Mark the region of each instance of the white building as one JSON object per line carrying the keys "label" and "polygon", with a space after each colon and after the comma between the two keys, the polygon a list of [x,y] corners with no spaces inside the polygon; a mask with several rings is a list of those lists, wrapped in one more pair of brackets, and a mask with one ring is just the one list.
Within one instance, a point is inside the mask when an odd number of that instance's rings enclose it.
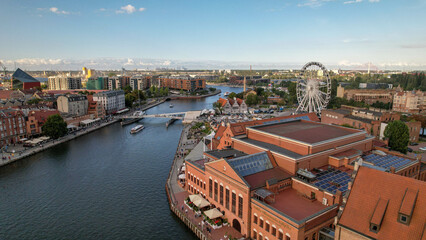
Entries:
{"label": "white building", "polygon": [[221,98],[220,97],[219,102],[221,105],[223,110],[222,110],[224,114],[238,114],[247,113],[247,106],[244,100],[238,98],[230,99],[232,98],[225,99]]}
{"label": "white building", "polygon": [[107,114],[111,114],[117,111],[125,108],[125,95],[123,90],[117,90],[115,91],[110,91],[100,92],[93,95],[93,100],[99,102],[101,102]]}
{"label": "white building", "polygon": [[59,96],[57,100],[57,103],[58,111],[62,113],[67,113],[75,116],[79,116],[86,115],[88,110],[88,100],[86,95],[67,95],[65,96]]}

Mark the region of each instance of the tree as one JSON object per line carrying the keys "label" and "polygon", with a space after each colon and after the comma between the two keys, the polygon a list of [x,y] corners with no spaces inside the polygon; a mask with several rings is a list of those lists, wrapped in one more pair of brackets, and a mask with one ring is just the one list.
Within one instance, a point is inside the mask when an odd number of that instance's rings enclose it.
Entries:
{"label": "tree", "polygon": [[47,136],[51,138],[56,139],[63,136],[67,133],[67,124],[59,114],[55,114],[48,117],[46,121],[42,127],[42,133]]}
{"label": "tree", "polygon": [[231,92],[228,96],[228,98],[234,99],[236,97],[236,93],[235,92]]}
{"label": "tree", "polygon": [[131,93],[127,93],[129,94],[125,94],[125,105],[126,107],[130,107],[130,108],[132,107],[134,102],[136,99],[136,97]]}
{"label": "tree", "polygon": [[123,89],[126,95],[127,94],[132,92],[132,87],[128,85],[123,88]]}
{"label": "tree", "polygon": [[257,104],[258,102],[257,95],[256,95],[252,93],[251,93],[247,95],[246,100],[247,101],[245,101],[247,105],[252,106]]}
{"label": "tree", "polygon": [[391,149],[394,150],[398,151],[402,153],[407,153],[407,148],[409,141],[409,131],[408,127],[404,122],[397,120],[398,121],[393,121],[388,124],[385,129],[384,134],[385,138],[387,138],[389,142],[388,144]]}

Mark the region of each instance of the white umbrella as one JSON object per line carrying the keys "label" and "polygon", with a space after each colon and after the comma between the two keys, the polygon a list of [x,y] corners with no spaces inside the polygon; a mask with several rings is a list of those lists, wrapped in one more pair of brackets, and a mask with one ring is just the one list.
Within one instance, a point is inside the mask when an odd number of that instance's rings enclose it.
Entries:
{"label": "white umbrella", "polygon": [[185,171],[186,167],[184,165],[181,169],[181,171]]}
{"label": "white umbrella", "polygon": [[216,208],[212,208],[214,209],[211,209],[207,211],[204,212],[205,215],[211,219],[215,219],[216,218],[221,217],[224,215]]}
{"label": "white umbrella", "polygon": [[179,179],[184,180],[185,178],[185,174],[180,174],[178,177]]}
{"label": "white umbrella", "polygon": [[191,195],[189,196],[190,200],[193,204],[199,208],[202,208],[207,206],[211,204],[200,195],[199,194],[197,195]]}

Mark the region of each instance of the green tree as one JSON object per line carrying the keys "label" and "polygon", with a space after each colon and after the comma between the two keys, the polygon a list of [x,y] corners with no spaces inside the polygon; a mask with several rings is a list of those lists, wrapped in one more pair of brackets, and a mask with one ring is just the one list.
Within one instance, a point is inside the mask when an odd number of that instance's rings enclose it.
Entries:
{"label": "green tree", "polygon": [[47,136],[51,138],[56,139],[63,136],[67,133],[67,124],[59,114],[55,114],[48,117],[46,121],[42,127],[42,133]]}
{"label": "green tree", "polygon": [[128,86],[128,85],[123,88],[123,89],[126,95],[127,94],[132,92],[132,90],[131,86]]}
{"label": "green tree", "polygon": [[237,94],[235,92],[231,92],[228,96],[228,98],[232,98],[231,99],[235,98]]}
{"label": "green tree", "polygon": [[247,105],[252,106],[257,104],[258,102],[257,95],[256,95],[252,93],[251,93],[247,95],[246,100],[247,101],[245,101]]}
{"label": "green tree", "polygon": [[389,147],[393,150],[395,150],[403,153],[407,153],[407,148],[409,141],[409,131],[408,127],[404,122],[397,120],[398,121],[393,121],[388,124],[385,129],[384,134],[385,138],[387,138],[389,142]]}
{"label": "green tree", "polygon": [[129,94],[125,94],[125,105],[126,107],[130,107],[130,108],[132,107],[134,102],[136,99],[136,97],[131,93],[127,93]]}

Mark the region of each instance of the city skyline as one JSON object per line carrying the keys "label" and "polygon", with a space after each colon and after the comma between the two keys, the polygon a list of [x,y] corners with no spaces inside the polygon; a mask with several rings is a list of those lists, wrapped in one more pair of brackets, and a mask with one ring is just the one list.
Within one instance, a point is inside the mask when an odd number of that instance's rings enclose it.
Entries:
{"label": "city skyline", "polygon": [[16,66],[30,70],[77,70],[84,66],[101,70],[118,69],[152,69],[160,67],[198,69],[248,69],[251,64],[255,69],[278,68],[301,68],[304,63],[313,60],[323,62],[328,68],[355,69],[363,68],[370,62],[382,70],[426,70],[426,32],[420,30],[426,21],[423,13],[426,7],[426,2],[421,0],[406,2],[371,0],[340,1],[336,0],[272,1],[263,2],[249,1],[219,1],[203,3],[192,1],[177,2],[171,1],[120,1],[60,2],[48,0],[35,2],[31,1],[18,2],[6,0],[0,10],[0,20],[13,23],[4,25],[3,31],[8,37],[0,38],[0,59],[10,70]]}

